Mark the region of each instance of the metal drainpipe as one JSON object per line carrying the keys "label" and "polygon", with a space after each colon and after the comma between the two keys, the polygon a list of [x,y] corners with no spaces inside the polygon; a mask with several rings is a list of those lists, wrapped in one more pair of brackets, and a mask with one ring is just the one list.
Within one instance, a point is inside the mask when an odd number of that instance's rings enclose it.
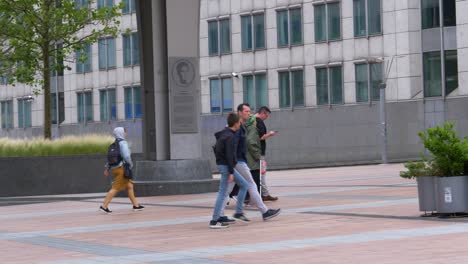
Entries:
{"label": "metal drainpipe", "polygon": [[441,58],[441,77],[442,99],[445,100],[446,96],[446,86],[445,79],[446,81],[445,74],[445,50],[444,29],[444,21],[443,4],[443,0],[439,0],[439,16],[441,43],[441,50],[440,54]]}

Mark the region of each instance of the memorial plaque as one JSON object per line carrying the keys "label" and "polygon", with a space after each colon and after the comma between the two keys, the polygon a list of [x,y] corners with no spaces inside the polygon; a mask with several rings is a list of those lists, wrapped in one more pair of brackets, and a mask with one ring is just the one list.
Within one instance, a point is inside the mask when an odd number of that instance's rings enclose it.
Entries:
{"label": "memorial plaque", "polygon": [[199,78],[197,58],[187,57],[169,57],[169,82],[170,98],[171,120],[171,129],[172,133],[198,133],[198,99],[199,101],[197,90],[198,90]]}

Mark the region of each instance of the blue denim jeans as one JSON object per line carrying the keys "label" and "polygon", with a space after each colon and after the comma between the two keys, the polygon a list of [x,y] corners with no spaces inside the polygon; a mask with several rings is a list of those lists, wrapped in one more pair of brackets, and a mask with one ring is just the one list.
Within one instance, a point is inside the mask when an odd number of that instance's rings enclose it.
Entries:
{"label": "blue denim jeans", "polygon": [[[218,219],[224,211],[226,205],[225,198],[227,196],[229,183],[229,175],[228,166],[224,165],[217,165],[218,169],[221,174],[221,177],[219,186],[219,190],[217,196],[213,214],[212,220],[218,220]],[[249,184],[239,173],[235,171],[234,174],[234,179],[236,183],[239,187],[238,200],[236,204],[236,213],[243,213],[244,200],[246,195]]]}

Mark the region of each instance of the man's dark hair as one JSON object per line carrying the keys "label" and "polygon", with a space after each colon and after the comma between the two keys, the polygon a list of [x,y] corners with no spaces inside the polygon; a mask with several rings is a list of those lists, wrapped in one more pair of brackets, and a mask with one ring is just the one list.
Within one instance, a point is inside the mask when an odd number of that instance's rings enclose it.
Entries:
{"label": "man's dark hair", "polygon": [[243,111],[244,106],[250,107],[251,106],[247,103],[241,103],[243,104],[239,104],[237,108],[237,111]]}
{"label": "man's dark hair", "polygon": [[263,106],[259,108],[257,112],[258,114],[265,113],[263,112],[271,113],[271,111],[267,106]]}
{"label": "man's dark hair", "polygon": [[228,127],[233,127],[234,125],[240,121],[240,120],[239,116],[235,113],[232,112],[228,115],[227,120]]}

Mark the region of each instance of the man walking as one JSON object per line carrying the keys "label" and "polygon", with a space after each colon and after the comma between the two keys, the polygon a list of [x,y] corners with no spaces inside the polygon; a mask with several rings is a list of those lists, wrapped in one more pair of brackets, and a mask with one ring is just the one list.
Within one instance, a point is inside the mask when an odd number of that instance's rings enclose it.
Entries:
{"label": "man walking", "polygon": [[[266,149],[266,139],[276,135],[276,131],[271,131],[267,133],[267,129],[264,121],[268,118],[271,113],[270,109],[266,106],[260,107],[255,115],[257,124],[257,127],[260,139],[261,147],[261,162],[266,163],[265,157]],[[260,172],[260,184],[262,199],[264,201],[274,201],[278,200],[278,197],[274,197],[270,195],[266,182],[266,173]]]}
{"label": "man walking", "polygon": [[[249,104],[243,103],[237,107],[239,117],[240,117],[242,125],[240,126],[239,130],[236,131],[234,139],[237,146],[236,154],[237,162],[235,166],[235,170],[241,174],[244,178],[249,183],[248,190],[250,197],[250,201],[254,205],[261,211],[264,222],[265,221],[277,216],[280,213],[281,209],[268,209],[262,200],[260,195],[257,189],[257,186],[254,181],[247,163],[246,152],[247,154],[246,130],[244,126],[245,122],[250,119],[251,110]],[[226,204],[228,200],[228,196],[226,194],[224,204]]]}

